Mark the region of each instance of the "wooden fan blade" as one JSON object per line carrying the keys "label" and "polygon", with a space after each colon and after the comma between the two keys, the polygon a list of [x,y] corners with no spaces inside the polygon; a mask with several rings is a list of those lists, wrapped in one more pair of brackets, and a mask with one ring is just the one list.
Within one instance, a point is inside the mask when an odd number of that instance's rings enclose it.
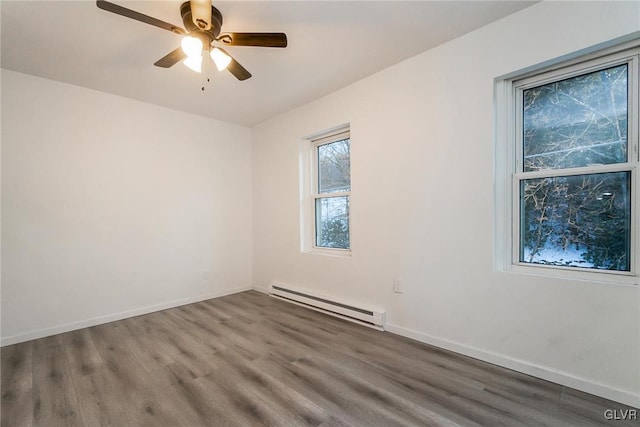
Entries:
{"label": "wooden fan blade", "polygon": [[168,54],[159,60],[154,63],[154,65],[160,67],[164,68],[168,68],[174,65],[182,60],[187,57],[181,47],[179,47]]}
{"label": "wooden fan blade", "polygon": [[132,19],[158,27],[180,35],[186,34],[185,30],[172,24],[160,20],[143,14],[104,0],[97,0],[96,3],[97,7],[106,11],[110,12]]}
{"label": "wooden fan blade", "polygon": [[251,73],[247,70],[231,56],[228,52],[223,49],[218,47],[220,50],[231,58],[231,62],[229,64],[226,69],[239,80],[242,81],[252,77]]}
{"label": "wooden fan blade", "polygon": [[233,46],[246,46],[269,47],[276,47],[283,48],[287,46],[287,37],[285,33],[223,33],[216,39],[220,42],[226,45]]}
{"label": "wooden fan blade", "polygon": [[242,81],[246,80],[252,77],[251,73],[247,70],[240,64],[236,60],[232,58],[232,62],[228,65],[227,70],[239,80]]}

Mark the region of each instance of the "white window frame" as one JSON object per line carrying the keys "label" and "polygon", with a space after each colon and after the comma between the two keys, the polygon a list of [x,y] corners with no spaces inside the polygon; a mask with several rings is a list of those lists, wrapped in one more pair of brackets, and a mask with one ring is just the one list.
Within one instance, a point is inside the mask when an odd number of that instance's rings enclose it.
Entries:
{"label": "white window frame", "polygon": [[[318,156],[318,147],[350,138],[351,145],[351,133],[348,125],[341,126],[306,138],[301,142],[300,159],[301,179],[301,251],[308,253],[337,256],[350,256],[352,252],[353,241],[351,224],[352,220],[352,205],[351,191],[327,193],[319,193]],[[331,197],[348,197],[349,248],[330,248],[316,245],[316,200]]]}
{"label": "white window frame", "polygon": [[[640,83],[640,39],[561,62],[532,71],[496,79],[495,85],[496,129],[496,176],[495,185],[496,213],[495,217],[496,235],[495,245],[496,253],[496,266],[497,270],[570,279],[621,284],[638,284],[640,249],[639,245],[640,213],[638,208],[639,158],[639,147],[640,97],[638,88]],[[520,262],[520,182],[525,179],[580,175],[609,172],[631,172],[631,190],[630,271],[599,270],[590,268],[548,265]],[[521,105],[524,90],[622,64],[628,64],[628,130],[627,163],[524,172],[523,164],[522,117]]]}

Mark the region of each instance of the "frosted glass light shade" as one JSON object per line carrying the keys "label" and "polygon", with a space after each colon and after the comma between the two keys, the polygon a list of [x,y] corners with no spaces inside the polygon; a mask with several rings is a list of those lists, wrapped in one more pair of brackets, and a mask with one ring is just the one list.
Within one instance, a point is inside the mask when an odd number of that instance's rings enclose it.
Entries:
{"label": "frosted glass light shade", "polygon": [[188,56],[183,62],[183,64],[192,70],[198,73],[201,73],[202,65],[202,55],[191,55],[193,56]]}
{"label": "frosted glass light shade", "polygon": [[199,38],[188,36],[183,38],[181,43],[181,47],[183,51],[188,57],[195,56],[201,56],[203,47],[203,43]]}
{"label": "frosted glass light shade", "polygon": [[219,71],[226,69],[231,62],[232,58],[221,50],[217,48],[213,48],[210,53],[210,55],[218,70]]}

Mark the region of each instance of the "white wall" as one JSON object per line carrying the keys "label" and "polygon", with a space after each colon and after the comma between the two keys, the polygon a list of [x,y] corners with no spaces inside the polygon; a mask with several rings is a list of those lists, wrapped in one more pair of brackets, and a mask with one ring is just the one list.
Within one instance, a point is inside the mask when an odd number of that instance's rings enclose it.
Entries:
{"label": "white wall", "polygon": [[[640,30],[640,2],[545,2],[415,57],[321,99],[259,125],[253,130],[254,288],[264,290],[273,282],[298,286],[330,297],[387,308],[389,330],[630,404],[640,405],[640,287],[583,282],[498,272],[493,269],[494,203],[493,78]],[[302,137],[345,123],[352,124],[352,257],[340,258],[300,253],[298,144]],[[392,280],[398,278],[404,284],[404,294],[392,293]]]}
{"label": "white wall", "polygon": [[3,69],[2,82],[2,342],[6,344],[250,288],[252,263],[251,196],[251,134],[250,129]]}

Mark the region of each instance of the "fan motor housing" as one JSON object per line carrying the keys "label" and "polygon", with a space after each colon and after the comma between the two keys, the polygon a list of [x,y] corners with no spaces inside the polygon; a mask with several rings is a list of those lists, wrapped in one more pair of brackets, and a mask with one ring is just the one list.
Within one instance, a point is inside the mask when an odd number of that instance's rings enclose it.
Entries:
{"label": "fan motor housing", "polygon": [[180,11],[183,21],[183,23],[188,33],[195,35],[199,33],[205,35],[212,41],[217,38],[221,31],[223,20],[222,15],[219,10],[212,6],[211,19],[211,28],[208,30],[202,30],[193,22],[190,1],[186,1],[180,6]]}

